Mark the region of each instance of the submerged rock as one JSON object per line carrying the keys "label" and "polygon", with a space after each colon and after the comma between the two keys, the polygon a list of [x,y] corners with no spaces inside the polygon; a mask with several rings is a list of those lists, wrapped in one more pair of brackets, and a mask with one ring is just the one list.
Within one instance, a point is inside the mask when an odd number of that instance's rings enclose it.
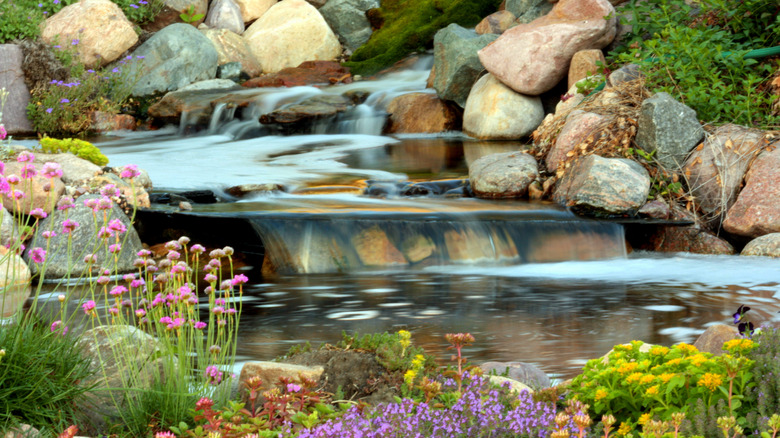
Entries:
{"label": "submerged rock", "polygon": [[330,61],[306,61],[295,67],[286,68],[274,73],[265,75],[251,79],[243,83],[242,86],[250,88],[255,87],[290,87],[306,85],[328,84],[341,83],[351,83],[352,79],[349,68],[343,67],[338,62]]}
{"label": "submerged rock", "polygon": [[324,94],[307,99],[303,102],[279,109],[273,111],[260,117],[260,122],[264,124],[274,124],[283,125],[283,129],[294,129],[303,125],[306,125],[315,120],[332,117],[339,113],[344,112],[353,105],[352,101],[345,96]]}

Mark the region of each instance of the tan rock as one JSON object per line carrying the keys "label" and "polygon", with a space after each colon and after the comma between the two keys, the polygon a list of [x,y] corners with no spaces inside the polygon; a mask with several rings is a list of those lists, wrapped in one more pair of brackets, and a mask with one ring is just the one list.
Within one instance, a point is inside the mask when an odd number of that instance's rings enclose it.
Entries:
{"label": "tan rock", "polygon": [[775,149],[767,148],[759,155],[750,167],[745,178],[745,185],[734,204],[728,211],[723,226],[726,231],[743,236],[756,237],[769,233],[780,232],[780,171],[780,148],[775,147]]}
{"label": "tan rock", "polygon": [[436,245],[431,238],[421,235],[415,235],[406,238],[401,245],[401,250],[403,251],[403,255],[412,263],[417,263],[433,255],[436,250]]}
{"label": "tan rock", "polygon": [[387,235],[382,229],[377,226],[372,227],[364,230],[352,237],[352,244],[356,251],[361,262],[365,266],[379,266],[402,265],[407,264],[406,260],[401,253],[389,239]]}
{"label": "tan rock", "polygon": [[545,159],[546,163],[546,167],[549,172],[555,172],[560,163],[564,162],[569,158],[568,154],[576,148],[587,139],[590,134],[602,123],[607,120],[606,116],[580,110],[574,110],[569,114],[563,127],[557,137],[554,144],[550,149]]}
{"label": "tan rock", "polygon": [[513,259],[517,258],[517,249],[512,238],[504,233],[499,234],[496,230],[477,230],[468,228],[448,230],[444,234],[445,243],[450,262],[461,263],[467,263]]}
{"label": "tan rock", "polygon": [[488,74],[479,79],[473,86],[466,102],[463,119],[463,130],[466,134],[479,139],[517,139],[528,135],[536,129],[544,118],[544,112],[541,101],[538,97],[528,96],[517,93],[503,84],[492,75]]}
{"label": "tan rock", "polygon": [[31,271],[23,259],[19,256],[15,254],[9,254],[9,250],[4,246],[0,246],[0,317],[5,318],[9,317],[19,311],[24,303],[30,295],[31,291],[30,283],[31,281]]}
{"label": "tan rock", "polygon": [[276,387],[280,378],[284,377],[291,380],[291,382],[300,383],[303,378],[309,379],[318,382],[325,369],[321,366],[315,366],[313,367],[283,363],[264,361],[252,361],[244,363],[239,378],[239,396],[247,396],[248,382],[250,378],[260,378],[262,385],[260,386],[261,392]]}
{"label": "tan rock", "polygon": [[63,182],[68,185],[72,185],[91,178],[102,172],[101,167],[87,160],[78,157],[70,153],[49,154],[41,153],[35,153],[35,164],[38,169],[42,168],[45,162],[53,162],[58,163],[61,167],[63,174],[61,178]]}
{"label": "tan rock", "polygon": [[593,76],[600,72],[606,64],[606,60],[602,51],[598,49],[590,49],[576,52],[572,58],[568,73],[568,86],[571,87],[579,81],[589,76]]}
{"label": "tan rock", "polygon": [[39,430],[27,424],[21,424],[11,429],[5,433],[4,438],[37,438],[42,437]]}
{"label": "tan rock", "polygon": [[707,328],[706,331],[699,336],[693,345],[701,352],[707,352],[716,356],[720,356],[725,353],[722,349],[724,343],[730,340],[739,338],[740,336],[736,327],[723,324],[716,324]]}
{"label": "tan rock", "polygon": [[295,67],[305,61],[324,60],[334,60],[341,55],[341,46],[337,38],[317,9],[304,0],[284,0],[273,6],[245,31],[243,37],[251,51],[267,73],[272,73],[288,67]]}
{"label": "tan rock", "polygon": [[262,66],[249,49],[245,40],[239,35],[226,29],[208,29],[201,32],[212,42],[218,54],[218,64],[221,65],[230,62],[240,62],[242,66],[242,70],[247,73],[250,77],[256,77],[262,73]]}
{"label": "tan rock", "polygon": [[741,255],[748,256],[762,256],[780,258],[780,233],[771,233],[759,237],[750,241],[744,248],[741,253]]}
{"label": "tan rock", "polygon": [[527,24],[521,24],[506,31],[495,41],[479,51],[479,57],[486,70],[515,91],[528,95],[539,95],[551,89],[567,75],[571,59],[576,52],[587,49],[601,49],[611,42],[616,32],[615,8],[606,0],[561,0],[553,8],[551,12]]}
{"label": "tan rock", "polygon": [[278,0],[235,0],[239,7],[244,21],[244,23],[249,23],[259,18],[278,2]]}
{"label": "tan rock", "polygon": [[91,127],[95,132],[102,133],[121,130],[134,130],[136,127],[136,120],[132,115],[126,114],[115,114],[107,112],[96,111],[92,113],[92,125]]}
{"label": "tan rock", "polygon": [[469,166],[469,179],[475,195],[481,198],[514,198],[523,197],[527,195],[529,185],[540,178],[537,163],[533,156],[524,152],[509,152],[481,157]]}
{"label": "tan rock", "polygon": [[[20,191],[24,193],[24,197],[17,202],[4,193],[2,199],[2,204],[8,210],[15,213],[22,213],[26,214],[36,208],[42,208],[46,213],[50,213],[53,209],[57,200],[61,197],[65,190],[65,186],[63,182],[60,178],[55,178],[51,181],[38,173],[31,178],[22,178],[19,184],[12,188]],[[8,162],[5,166],[5,176],[15,175],[21,177],[23,165],[28,163]],[[36,172],[40,171],[43,166],[35,166]]]}
{"label": "tan rock", "polygon": [[482,20],[475,28],[476,33],[480,35],[489,33],[500,34],[510,28],[514,23],[516,18],[514,14],[507,10],[502,10],[489,15]]}
{"label": "tan rock", "polygon": [[537,234],[528,239],[526,258],[527,262],[532,263],[564,262],[574,260],[601,260],[613,258],[620,258],[625,256],[625,243],[622,236],[612,234],[584,231],[564,231],[558,232],[553,231],[545,233]]}
{"label": "tan rock", "polygon": [[47,43],[68,46],[75,44],[80,61],[88,67],[96,67],[105,65],[115,60],[138,41],[138,37],[134,30],[133,25],[125,16],[122,10],[114,3],[109,0],[83,0],[65,7],[44,22],[40,38]]}
{"label": "tan rock", "polygon": [[387,112],[390,113],[387,133],[437,133],[459,129],[460,118],[458,112],[450,105],[438,98],[435,94],[425,93],[408,93],[395,98],[387,105]]}

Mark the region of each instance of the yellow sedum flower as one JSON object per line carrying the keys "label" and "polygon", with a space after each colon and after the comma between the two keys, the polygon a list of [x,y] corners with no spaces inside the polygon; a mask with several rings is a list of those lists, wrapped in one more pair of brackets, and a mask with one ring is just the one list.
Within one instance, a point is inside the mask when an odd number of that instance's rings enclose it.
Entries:
{"label": "yellow sedum flower", "polygon": [[417,374],[417,370],[409,369],[404,375],[404,381],[407,385],[411,387],[412,386]]}
{"label": "yellow sedum flower", "polygon": [[681,364],[682,363],[682,359],[680,358],[673,358],[675,359],[671,359],[665,363],[667,364],[665,365],[672,366],[676,366]]}
{"label": "yellow sedum flower", "polygon": [[637,372],[628,376],[625,380],[626,384],[632,384],[637,382],[640,381],[644,374]]}
{"label": "yellow sedum flower", "polygon": [[629,363],[624,363],[619,366],[617,370],[619,374],[626,374],[630,373],[634,371],[638,368],[639,364],[635,362],[627,362]]}
{"label": "yellow sedum flower", "polygon": [[653,396],[658,395],[659,391],[659,385],[655,385],[648,388],[645,393],[648,396]]}
{"label": "yellow sedum flower", "polygon": [[639,418],[637,422],[639,425],[643,425],[652,419],[651,414],[649,413],[643,413]]}
{"label": "yellow sedum flower", "polygon": [[703,364],[709,360],[706,356],[700,353],[699,353],[690,357],[691,364],[697,367],[699,367]]}
{"label": "yellow sedum flower", "polygon": [[617,434],[621,436],[624,436],[630,433],[632,429],[630,424],[625,422],[621,422],[621,423],[617,430]]}
{"label": "yellow sedum flower", "polygon": [[669,382],[672,378],[676,376],[676,373],[663,373],[658,376],[661,381],[665,384]]}
{"label": "yellow sedum flower", "polygon": [[698,351],[695,346],[685,343],[680,343],[676,345],[677,349],[686,355],[693,354],[697,353]]}
{"label": "yellow sedum flower", "polygon": [[421,368],[425,360],[424,356],[421,354],[417,354],[412,361],[412,367],[416,369],[417,369]]}
{"label": "yellow sedum flower", "polygon": [[649,353],[654,356],[664,356],[670,351],[669,348],[662,346],[654,346],[650,349]]}
{"label": "yellow sedum flower", "polygon": [[605,398],[609,395],[608,391],[604,388],[600,388],[596,390],[595,395],[595,400],[597,401],[601,400]]}
{"label": "yellow sedum flower", "polygon": [[718,374],[708,372],[701,377],[697,383],[697,386],[706,387],[710,392],[714,392],[723,382],[722,376]]}
{"label": "yellow sedum flower", "polygon": [[642,376],[640,380],[640,384],[644,385],[647,384],[652,383],[655,379],[657,377],[651,374],[646,374]]}
{"label": "yellow sedum flower", "polygon": [[724,343],[722,349],[729,352],[733,354],[745,354],[752,350],[756,345],[752,340],[745,338],[736,338],[738,339],[733,339]]}

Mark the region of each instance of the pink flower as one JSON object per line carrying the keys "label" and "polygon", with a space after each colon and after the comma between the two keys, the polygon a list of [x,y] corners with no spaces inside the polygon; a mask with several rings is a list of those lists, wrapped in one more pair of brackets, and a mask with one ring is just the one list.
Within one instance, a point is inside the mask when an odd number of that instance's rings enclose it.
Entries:
{"label": "pink flower", "polygon": [[63,174],[61,167],[58,163],[50,162],[44,164],[42,171],[43,176],[50,179],[61,177]]}
{"label": "pink flower", "polygon": [[107,185],[103,187],[100,191],[101,195],[105,196],[106,197],[119,196],[121,193],[119,189],[113,184],[107,184]]}
{"label": "pink flower", "polygon": [[222,380],[223,374],[216,366],[210,364],[206,369],[204,374],[210,384],[215,385],[219,384]]}
{"label": "pink flower", "polygon": [[27,151],[22,151],[17,157],[17,161],[21,163],[24,162],[28,162],[32,163],[34,161],[35,157],[31,152]]}
{"label": "pink flower", "polygon": [[107,239],[114,236],[114,235],[113,231],[105,227],[101,227],[98,233],[98,237],[103,239]]}
{"label": "pink flower", "polygon": [[22,178],[25,179],[30,179],[36,176],[37,174],[34,164],[26,164],[22,167],[21,174]]}
{"label": "pink flower", "polygon": [[194,254],[199,254],[205,252],[205,247],[199,244],[195,244],[191,246],[190,251],[191,252]]}
{"label": "pink flower", "polygon": [[46,256],[46,252],[43,248],[39,247],[34,247],[36,248],[31,249],[29,254],[32,261],[38,264],[41,264],[45,262]]}
{"label": "pink flower", "polygon": [[95,302],[91,300],[89,300],[82,305],[83,311],[84,309],[85,314],[93,314],[96,306]]}
{"label": "pink flower", "polygon": [[109,313],[113,316],[117,316],[119,313],[119,309],[114,307],[110,307],[112,308],[109,308]]}
{"label": "pink flower", "polygon": [[204,329],[207,325],[205,322],[199,321],[194,323],[194,328],[198,330],[200,330]]}
{"label": "pink flower", "polygon": [[109,252],[113,254],[119,253],[121,251],[122,245],[119,243],[115,244],[113,244],[109,246]]}
{"label": "pink flower", "polygon": [[124,166],[123,170],[121,171],[120,176],[122,178],[134,178],[140,176],[140,173],[137,168],[137,165],[131,164]]}
{"label": "pink flower", "polygon": [[115,231],[120,234],[124,233],[127,229],[120,219],[116,218],[109,221],[108,228],[113,231]]}
{"label": "pink flower", "polygon": [[7,132],[3,124],[0,124],[0,140],[4,140],[7,136]]}
{"label": "pink flower", "polygon": [[155,433],[154,438],[176,438],[176,435],[169,431],[165,431],[163,432],[159,432]]}
{"label": "pink flower", "polygon": [[208,273],[204,278],[205,281],[209,283],[216,282],[217,280],[217,276],[211,273]]}
{"label": "pink flower", "polygon": [[83,258],[84,263],[88,264],[92,264],[97,263],[97,256],[94,254],[88,254]]}
{"label": "pink flower", "polygon": [[113,296],[120,296],[128,291],[126,287],[124,286],[119,285],[112,288],[109,293]]}
{"label": "pink flower", "polygon": [[47,217],[47,213],[42,209],[40,208],[35,208],[30,211],[30,215],[38,219],[43,219]]}
{"label": "pink flower", "polygon": [[53,237],[56,237],[56,232],[52,231],[44,231],[42,234],[42,235],[45,239],[49,239]]}
{"label": "pink flower", "polygon": [[71,208],[75,208],[75,206],[73,198],[68,196],[64,196],[58,201],[57,206],[58,210],[66,210]]}
{"label": "pink flower", "polygon": [[244,284],[248,282],[248,278],[246,275],[242,274],[236,274],[232,280],[232,284],[235,285]]}
{"label": "pink flower", "polygon": [[62,233],[65,234],[69,234],[73,232],[79,225],[76,221],[70,219],[66,219],[62,224]]}
{"label": "pink flower", "polygon": [[141,318],[146,315],[146,311],[143,309],[138,309],[135,311],[135,315],[139,318]]}

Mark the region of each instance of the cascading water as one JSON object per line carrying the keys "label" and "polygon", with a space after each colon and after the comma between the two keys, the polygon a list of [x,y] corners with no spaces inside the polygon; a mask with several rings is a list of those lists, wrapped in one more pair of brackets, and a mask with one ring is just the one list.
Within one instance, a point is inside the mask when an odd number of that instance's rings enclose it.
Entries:
{"label": "cascading water", "polygon": [[[348,85],[240,90],[203,96],[212,102],[182,114],[181,126],[153,132],[124,133],[96,142],[115,166],[133,163],[148,171],[157,191],[178,192],[201,189],[212,191],[219,203],[194,203],[192,212],[159,205],[149,215],[158,218],[146,228],[169,230],[197,228],[218,243],[245,246],[253,269],[240,335],[239,354],[248,359],[269,359],[285,353],[291,343],[337,341],[342,330],[364,332],[411,329],[415,343],[448,358],[441,335],[448,332],[472,332],[478,343],[466,353],[473,360],[519,360],[539,364],[547,371],[570,377],[585,359],[602,355],[613,345],[635,339],[664,344],[690,340],[713,320],[727,323],[738,304],[748,304],[767,319],[775,318],[780,307],[780,261],[768,259],[635,253],[627,255],[621,225],[581,219],[555,205],[428,195],[409,189],[413,182],[436,180],[459,181],[467,176],[469,163],[485,154],[522,149],[520,142],[479,142],[459,134],[382,136],[388,102],[402,93],[424,91],[430,60],[427,65]],[[318,97],[368,95],[363,102],[305,126],[305,135],[292,135],[258,121],[262,116]]]}

